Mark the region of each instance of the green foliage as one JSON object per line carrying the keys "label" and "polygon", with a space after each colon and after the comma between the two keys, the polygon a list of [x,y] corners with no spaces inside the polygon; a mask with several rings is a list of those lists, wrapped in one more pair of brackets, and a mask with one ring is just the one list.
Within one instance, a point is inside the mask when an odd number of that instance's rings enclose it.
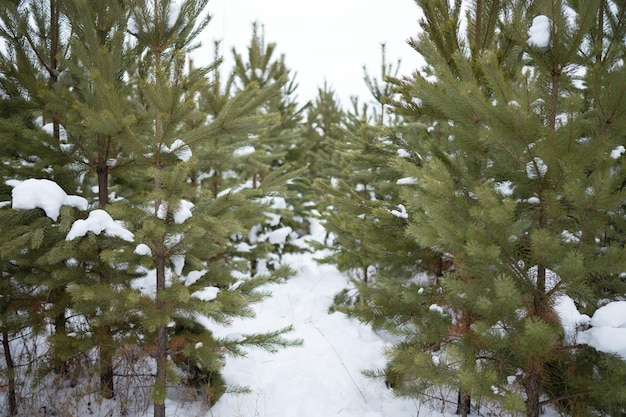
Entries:
{"label": "green foliage", "polygon": [[[625,8],[616,2],[581,2],[417,1],[424,14],[421,34],[410,42],[427,64],[406,78],[387,77],[398,95],[385,101],[401,119],[386,135],[367,124],[367,117],[362,117],[359,131],[353,117],[336,151],[343,170],[323,186],[326,224],[339,246],[329,258],[345,270],[375,264],[380,271],[373,281],[357,284],[358,293],[344,293],[337,308],[402,337],[402,342],[388,351],[389,367],[376,375],[388,377],[397,393],[426,400],[458,401],[458,411],[464,393],[472,402],[504,412],[537,416],[542,406],[550,405],[579,416],[624,408],[622,400],[603,402],[601,392],[573,381],[585,380],[585,363],[602,370],[607,357],[591,348],[575,346],[575,335],[565,334],[555,308],[565,295],[571,297],[579,308],[590,314],[603,302],[623,298],[624,244],[616,237],[624,212],[624,159],[609,156],[624,141],[621,128],[613,129],[614,116],[621,111],[622,68],[624,26],[619,19]],[[549,19],[550,44],[545,47],[528,43],[528,29],[540,13]],[[390,224],[382,214],[403,205],[406,215]],[[397,247],[411,248],[407,259],[398,256]],[[414,275],[421,270],[437,272],[428,278]],[[621,364],[606,375],[623,372]]]}
{"label": "green foliage", "polygon": [[[203,12],[208,1],[185,1],[174,6],[172,1],[95,3],[82,0],[64,2],[4,4],[0,8],[0,34],[8,45],[0,56],[0,87],[3,97],[0,118],[2,150],[0,176],[11,185],[0,187],[4,200],[11,200],[11,188],[20,180],[36,177],[53,179],[69,194],[81,194],[133,234],[131,238],[92,229],[70,240],[67,233],[79,221],[88,221],[90,213],[64,206],[58,219],[48,218],[41,209],[21,210],[2,207],[0,258],[4,295],[0,319],[5,337],[26,327],[46,337],[52,348],[49,364],[37,357],[43,373],[52,370],[68,377],[68,363],[98,355],[97,365],[87,371],[99,373],[101,397],[110,398],[116,393],[114,364],[132,368],[138,364],[124,361],[144,360],[146,367],[156,357],[157,377],[154,382],[155,415],[162,415],[167,384],[191,384],[213,404],[226,389],[219,373],[228,354],[242,355],[249,346],[271,351],[299,343],[283,337],[291,328],[246,336],[241,340],[214,339],[209,328],[214,323],[228,324],[234,317],[252,317],[251,305],[267,296],[258,287],[271,282],[282,282],[294,273],[289,268],[277,265],[270,271],[257,271],[251,261],[260,263],[273,256],[273,247],[260,244],[254,255],[238,249],[254,227],[268,223],[268,199],[284,198],[287,181],[303,172],[289,168],[286,150],[296,141],[301,110],[292,95],[297,85],[287,80],[288,71],[282,58],[276,61],[255,30],[251,63],[264,71],[263,77],[235,86],[236,74],[222,87],[218,74],[219,63],[200,69],[186,64],[188,53],[197,46],[195,38],[210,20]],[[258,147],[257,156],[245,157],[235,151],[248,143]],[[127,349],[136,349],[143,354],[132,360],[122,356]],[[212,300],[203,297],[206,288],[218,294]],[[31,40],[22,43],[22,32]],[[256,52],[267,59],[257,61]],[[203,318],[202,324],[189,318]]]}

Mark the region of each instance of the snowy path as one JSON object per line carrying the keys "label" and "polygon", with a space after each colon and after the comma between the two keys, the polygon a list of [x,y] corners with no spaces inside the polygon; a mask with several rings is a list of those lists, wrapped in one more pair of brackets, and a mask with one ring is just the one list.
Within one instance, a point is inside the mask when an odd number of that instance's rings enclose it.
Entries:
{"label": "snowy path", "polygon": [[271,286],[272,297],[256,306],[257,318],[239,321],[223,332],[255,332],[275,329],[290,325],[295,327],[292,337],[303,339],[303,346],[284,349],[275,354],[254,350],[244,358],[229,358],[223,373],[228,384],[242,385],[252,389],[250,394],[224,395],[209,413],[214,417],[327,417],[331,416],[354,417],[411,417],[429,415],[426,409],[419,413],[417,402],[394,398],[382,382],[366,378],[360,373],[364,369],[376,369],[386,365],[382,353],[386,343],[370,329],[354,320],[349,320],[342,313],[327,314],[334,295],[347,285],[347,279],[332,266],[315,264],[311,255],[289,255],[287,262],[299,273],[286,284]]}

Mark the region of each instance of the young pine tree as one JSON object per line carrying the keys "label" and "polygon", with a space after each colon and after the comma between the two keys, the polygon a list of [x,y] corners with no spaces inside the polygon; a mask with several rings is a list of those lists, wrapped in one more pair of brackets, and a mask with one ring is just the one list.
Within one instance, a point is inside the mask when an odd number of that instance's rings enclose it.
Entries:
{"label": "young pine tree", "polygon": [[[240,160],[239,172],[250,176],[253,188],[259,186],[268,174],[290,167],[294,169],[299,167],[299,159],[303,151],[302,146],[303,135],[302,128],[303,113],[307,106],[300,106],[297,100],[297,89],[296,74],[287,66],[285,56],[277,54],[277,43],[265,41],[264,27],[256,22],[252,26],[252,35],[246,54],[241,54],[234,47],[232,51],[234,62],[231,78],[236,91],[252,84],[257,84],[262,87],[277,83],[282,84],[279,94],[272,96],[259,108],[259,112],[280,114],[279,123],[246,138],[248,143],[247,150]],[[289,180],[287,199],[271,199],[268,210],[272,218],[267,222],[257,225],[254,232],[250,237],[253,248],[250,256],[266,257],[268,253],[273,252],[279,255],[295,249],[290,241],[296,236],[295,231],[306,233],[303,216],[303,196],[294,192],[293,182]],[[269,238],[273,233],[278,234],[287,233],[287,238],[273,244]],[[293,173],[294,178],[300,176]]]}
{"label": "young pine tree", "polygon": [[[394,161],[404,156],[419,164],[419,158],[416,154],[410,155],[406,152],[401,119],[388,119],[388,125],[384,124],[385,103],[390,99],[386,94],[389,90],[386,78],[382,86],[366,73],[365,79],[377,103],[373,115],[368,106],[359,107],[358,99],[353,101],[353,110],[348,113],[343,126],[331,125],[324,139],[328,143],[327,148],[331,150],[336,173],[334,178],[320,179],[316,182],[322,196],[321,210],[327,231],[333,234],[336,244],[333,252],[325,261],[336,263],[341,271],[352,271],[366,287],[374,282],[374,275],[384,274],[390,277],[410,277],[423,269],[420,259],[426,255],[414,241],[405,236],[407,213],[399,192],[398,182],[403,183],[404,172],[398,170]],[[391,67],[385,60],[383,52],[382,77],[386,76]]]}
{"label": "young pine tree", "polygon": [[[185,59],[196,37],[209,21],[201,18],[207,0],[190,0],[179,3],[163,0],[131,5],[131,31],[137,43],[138,61],[136,96],[139,109],[135,122],[125,125],[124,143],[149,176],[149,183],[129,203],[133,206],[121,211],[135,229],[135,241],[142,244],[139,255],[147,258],[142,263],[150,272],[140,302],[142,327],[146,333],[146,342],[154,342],[156,371],[154,386],[154,416],[165,416],[165,399],[171,367],[168,357],[181,353],[209,372],[218,372],[225,352],[241,354],[240,346],[251,345],[273,349],[290,343],[281,337],[285,329],[265,334],[250,335],[238,340],[221,340],[214,344],[207,329],[202,334],[204,338],[199,344],[197,326],[182,323],[202,316],[226,324],[231,317],[252,315],[249,305],[263,297],[255,290],[259,285],[284,278],[291,272],[281,267],[270,275],[255,275],[237,281],[236,276],[250,270],[240,261],[223,257],[224,253],[232,253],[235,243],[232,237],[245,234],[251,222],[260,220],[262,212],[256,203],[278,183],[276,176],[267,175],[261,187],[251,189],[241,186],[215,195],[213,189],[189,186],[191,169],[196,160],[215,160],[210,153],[213,148],[200,146],[206,142],[228,141],[231,136],[257,134],[278,122],[278,114],[262,114],[256,110],[278,93],[284,80],[262,87],[257,83],[250,84],[227,102],[216,116],[200,124],[190,122],[198,119],[194,92],[202,89],[208,68],[185,71]],[[182,324],[178,338],[170,337],[168,327],[172,322]],[[117,114],[118,120],[123,120],[123,114]]]}
{"label": "young pine tree", "polygon": [[[403,374],[401,393],[427,399],[432,388],[459,391],[459,412],[465,416],[470,412],[469,401],[503,411],[537,417],[547,405],[572,415],[624,412],[626,393],[618,381],[624,377],[625,363],[616,357],[576,343],[576,334],[564,330],[557,307],[568,298],[589,313],[603,301],[624,292],[618,275],[625,270],[624,247],[616,239],[616,224],[623,215],[624,158],[616,157],[623,138],[620,114],[625,110],[621,92],[626,87],[623,68],[624,4],[610,1],[571,2],[567,1],[515,2],[487,1],[451,2],[443,1],[417,1],[424,13],[423,32],[412,44],[428,63],[404,85],[405,102],[402,111],[414,112],[415,117],[436,122],[417,150],[425,155],[423,168],[403,163],[407,175],[417,178],[417,189],[406,196],[410,223],[409,236],[420,245],[450,256],[455,268],[441,279],[441,290],[419,289],[418,294],[434,293],[426,302],[431,312],[407,326],[406,342],[391,350],[392,359]],[[417,297],[415,285],[401,292],[400,298]],[[467,7],[464,21],[461,6]]]}
{"label": "young pine tree", "polygon": [[[61,184],[64,189],[72,192],[78,186],[76,171],[69,154],[64,151],[66,133],[60,122],[61,115],[48,108],[45,97],[57,89],[59,77],[65,71],[61,59],[68,50],[65,17],[62,1],[44,2],[4,2],[0,7],[0,31],[5,47],[0,56],[1,80],[5,106],[7,110],[15,106],[22,107],[22,122],[6,120],[12,127],[3,138],[3,180],[23,180],[29,178],[50,178]],[[49,293],[46,299],[39,298],[41,306],[48,303],[47,311],[50,315],[56,333],[63,335],[66,331],[66,309],[69,298],[61,281],[57,282],[50,280],[53,272],[47,271],[46,277]],[[55,226],[37,221],[29,226],[47,240],[54,231],[46,228]],[[20,227],[33,220],[33,216],[19,219],[15,217],[4,225],[9,233],[11,224]],[[66,362],[53,352],[53,368],[59,373],[65,373]],[[39,270],[35,259],[23,260],[29,265],[22,271],[17,271],[23,279],[30,279],[25,269],[32,268]],[[38,281],[24,284],[31,289],[38,286]],[[39,323],[32,326],[36,329],[42,329]],[[7,241],[8,245],[18,243]],[[8,249],[10,253],[21,254]]]}

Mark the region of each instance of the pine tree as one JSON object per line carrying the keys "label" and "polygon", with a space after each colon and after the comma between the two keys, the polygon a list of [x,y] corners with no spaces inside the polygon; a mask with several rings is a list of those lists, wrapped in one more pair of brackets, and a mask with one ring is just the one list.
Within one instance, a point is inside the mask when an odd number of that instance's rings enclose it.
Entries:
{"label": "pine tree", "polygon": [[318,88],[317,97],[307,105],[306,114],[306,120],[302,123],[301,132],[302,139],[293,150],[295,158],[294,162],[297,166],[306,168],[306,173],[294,179],[290,185],[290,190],[296,195],[288,201],[294,208],[295,214],[305,220],[299,228],[299,234],[306,233],[310,219],[318,217],[320,212],[318,204],[323,198],[319,188],[314,185],[315,180],[322,180],[328,182],[338,177],[341,170],[335,163],[336,159],[335,155],[334,142],[330,138],[339,131],[339,127],[345,127],[346,114],[342,108],[335,92],[329,84],[325,82],[323,86]]}
{"label": "pine tree", "polygon": [[[76,355],[92,355],[97,348],[100,356],[101,395],[109,399],[114,393],[112,364],[116,358],[115,344],[134,343],[147,355],[154,351],[156,374],[154,383],[155,415],[165,415],[164,399],[169,382],[191,384],[214,402],[225,389],[219,372],[227,355],[242,355],[244,346],[257,346],[270,350],[296,343],[282,338],[288,328],[267,333],[245,335],[236,340],[214,338],[209,328],[212,322],[227,324],[231,318],[252,316],[251,304],[265,297],[256,289],[265,283],[280,281],[292,273],[284,266],[271,273],[254,274],[246,260],[237,255],[239,238],[266,220],[263,201],[269,196],[279,196],[288,177],[283,166],[266,170],[265,179],[255,188],[247,187],[248,174],[229,177],[231,167],[239,173],[252,172],[232,153],[242,144],[233,138],[250,138],[278,127],[282,108],[259,110],[282,95],[286,78],[269,79],[264,87],[253,81],[235,93],[206,77],[214,67],[196,68],[187,64],[187,56],[210,17],[201,18],[207,1],[170,2],[166,1],[94,4],[80,0],[63,3],[64,19],[58,19],[72,30],[50,29],[76,37],[57,39],[66,55],[56,54],[51,65],[46,63],[35,43],[18,36],[32,22],[41,23],[37,33],[46,52],[52,42],[42,34],[51,17],[57,15],[56,3],[8,4],[2,8],[2,34],[10,45],[0,61],[3,70],[0,82],[11,110],[3,117],[2,179],[21,180],[39,176],[56,180],[70,194],[82,189],[99,209],[87,211],[86,202],[80,209],[62,206],[57,217],[39,209],[21,210],[2,209],[0,257],[3,271],[2,284],[23,283],[25,290],[46,298],[33,297],[28,326],[44,333],[48,319],[57,324],[57,330],[49,339],[59,364]],[[72,237],[73,230],[105,218],[120,229],[114,219],[124,221],[123,237],[113,231],[88,228]],[[17,307],[8,297],[2,311],[4,341],[18,326],[8,328]],[[203,182],[215,172],[228,187],[218,188]],[[225,94],[204,95],[210,84]],[[222,155],[230,155],[231,165],[221,170]],[[22,18],[33,8],[36,19]],[[9,201],[10,188],[1,189]],[[45,77],[53,73],[53,83]],[[34,118],[43,112],[44,120]]]}
{"label": "pine tree", "polygon": [[[568,296],[582,309],[590,312],[601,302],[624,292],[618,275],[624,270],[624,247],[615,240],[617,219],[623,216],[623,159],[611,157],[623,139],[621,123],[614,118],[624,110],[620,92],[623,86],[623,4],[609,1],[573,2],[555,0],[546,2],[457,1],[416,1],[423,11],[422,35],[411,43],[428,65],[400,83],[405,100],[397,110],[431,124],[413,150],[424,155],[423,167],[401,163],[406,175],[417,179],[417,189],[406,194],[410,238],[420,245],[451,257],[454,268],[440,280],[440,288],[411,284],[399,288],[386,285],[414,306],[412,315],[396,314],[386,323],[405,323],[405,341],[390,351],[393,369],[400,372],[402,383],[398,390],[404,394],[428,399],[434,389],[459,390],[458,412],[466,416],[470,411],[469,400],[508,412],[537,417],[548,404],[571,415],[623,412],[626,396],[618,381],[626,371],[622,360],[576,343],[575,336],[564,331],[555,306]],[[376,300],[387,307],[383,291]],[[462,6],[468,11],[463,21]]]}
{"label": "pine tree", "polygon": [[[297,88],[296,75],[287,65],[284,54],[277,56],[277,43],[265,41],[264,26],[255,21],[252,25],[252,36],[245,55],[233,48],[234,65],[231,76],[235,92],[255,82],[262,87],[278,82],[283,83],[280,92],[263,104],[259,111],[265,113],[280,113],[279,123],[248,138],[247,154],[240,159],[242,163],[238,170],[245,175],[245,169],[253,171],[249,172],[252,182],[252,187],[257,187],[269,173],[277,170],[294,169],[300,167],[303,137],[302,127],[303,113],[309,105],[300,106],[297,99]],[[270,220],[255,227],[255,236],[251,236],[253,249],[250,254],[253,264],[257,262],[254,257],[266,257],[270,251],[279,255],[272,263],[278,263],[282,254],[296,249],[291,242],[298,234],[307,233],[302,195],[298,194],[292,182],[302,175],[302,171],[292,174],[293,178],[287,185],[288,193],[282,198],[270,200],[268,210]],[[271,234],[287,234],[287,238],[272,244]]]}
{"label": "pine tree", "polygon": [[[381,85],[366,73],[365,78],[375,100],[376,111],[371,111],[368,105],[362,105],[354,98],[352,111],[348,112],[343,126],[332,126],[324,139],[329,142],[328,148],[332,149],[333,163],[338,167],[336,177],[325,180],[320,179],[316,182],[322,196],[321,210],[327,231],[333,234],[335,241],[334,251],[324,260],[337,264],[341,271],[352,271],[366,285],[372,284],[375,275],[400,276],[410,276],[422,270],[421,259],[423,255],[421,248],[405,236],[406,222],[406,210],[399,193],[398,180],[402,184],[403,174],[392,162],[401,156],[407,156],[419,164],[418,156],[406,154],[400,120],[388,119],[388,125],[384,125],[385,118],[378,111],[385,112],[386,102],[391,98],[382,95],[389,91],[386,80]],[[385,77],[391,66],[385,60],[384,52],[381,76]]]}
{"label": "pine tree", "polygon": [[[14,125],[10,135],[5,136],[6,144],[4,156],[10,163],[5,168],[5,179],[49,178],[56,180],[64,189],[72,191],[77,187],[77,177],[71,158],[64,150],[66,143],[66,131],[60,124],[60,114],[47,107],[46,97],[58,88],[58,79],[65,70],[60,59],[68,52],[63,3],[53,0],[46,2],[5,2],[0,9],[0,33],[7,46],[0,59],[2,70],[2,87],[6,95],[5,104],[22,106],[27,123]],[[59,308],[50,308],[48,312],[56,315],[52,318],[56,334],[63,335],[66,331],[66,310],[60,306],[67,305],[69,297],[64,291],[63,284],[47,281],[50,285],[50,297],[39,302],[58,303]],[[52,359],[57,373],[65,373],[66,363],[55,354]],[[41,229],[37,236],[49,225],[38,224]],[[39,269],[33,261],[27,261],[32,268]],[[25,284],[32,288],[33,282]]]}
{"label": "pine tree", "polygon": [[[123,79],[131,67],[130,50],[126,37],[128,12],[122,3],[94,3],[78,0],[65,3],[73,36],[69,43],[73,55],[64,64],[68,74],[60,79],[58,93],[48,98],[48,106],[60,114],[65,113],[62,121],[68,135],[68,145],[72,147],[74,158],[90,175],[86,177],[88,186],[95,182],[98,208],[104,209],[109,203],[109,178],[112,171],[125,162],[118,136],[124,127],[121,123],[112,123],[109,107],[123,107],[127,101],[123,98],[131,93]],[[99,260],[108,244],[96,238],[96,242],[90,241],[86,244],[96,246],[77,248],[64,243],[60,252],[50,258],[55,262],[59,256],[79,260],[79,265],[86,270],[85,276],[97,274],[97,279],[89,281],[88,286],[100,285],[104,295],[111,286],[126,284],[131,277]],[[112,398],[115,392],[113,367],[115,347],[113,328],[124,329],[125,325],[121,321],[116,324],[90,328],[88,334],[95,334],[98,340],[100,375],[100,393],[105,398]],[[92,305],[88,312],[83,304],[82,313],[86,318],[111,309],[111,299],[102,305]],[[80,282],[75,282],[73,297],[84,300],[84,295],[77,295],[77,288],[84,288]],[[123,313],[111,317],[125,317]],[[94,177],[96,181],[88,181]]]}
{"label": "pine tree", "polygon": [[[87,197],[95,184],[98,206],[105,207],[108,202],[109,172],[114,168],[110,162],[120,159],[119,144],[115,143],[113,136],[121,130],[121,125],[112,125],[107,107],[124,105],[123,76],[130,64],[126,39],[126,12],[120,3],[96,4],[77,0],[64,2],[62,9],[67,27],[63,32],[73,35],[63,39],[67,56],[60,55],[56,57],[55,68],[63,68],[55,76],[50,88],[42,91],[38,85],[17,72],[28,74],[35,79],[40,76],[42,64],[36,66],[37,61],[28,65],[16,58],[21,54],[26,55],[30,52],[41,60],[40,52],[23,50],[30,42],[22,45],[12,37],[16,27],[22,24],[14,20],[18,9],[6,8],[5,13],[8,25],[5,33],[11,41],[13,57],[7,57],[5,63],[9,77],[18,84],[13,88],[29,91],[32,98],[36,98],[46,113],[53,115],[51,131],[64,155],[74,161],[66,161],[57,165],[71,167],[72,177],[83,179],[82,187]],[[99,362],[102,366],[101,381],[101,392],[105,398],[113,397],[113,354],[111,350],[101,349],[102,355]],[[29,152],[43,161],[52,162],[50,153],[41,148],[38,153],[28,141]],[[46,16],[44,2],[39,5],[33,3],[35,16]],[[71,251],[62,253],[61,260],[85,258]],[[47,13],[51,16],[60,11],[53,11],[54,4],[50,3]],[[92,329],[95,333],[108,333],[106,329]],[[58,253],[47,258],[59,262]],[[53,340],[65,340],[71,345],[73,340],[62,337]],[[91,266],[81,262],[81,267],[90,270]],[[110,335],[107,346],[115,346]],[[106,281],[107,277],[101,276],[99,281]],[[21,63],[21,67],[15,67],[13,63]],[[81,286],[81,279],[73,283]],[[91,173],[96,175],[92,182]]]}
{"label": "pine tree", "polygon": [[[251,189],[239,188],[214,195],[213,190],[193,189],[188,186],[189,170],[195,158],[216,160],[199,144],[242,134],[254,135],[278,122],[278,114],[259,114],[258,108],[280,92],[284,80],[264,87],[252,83],[227,102],[214,119],[193,129],[187,121],[198,118],[193,92],[202,89],[207,69],[193,69],[185,73],[185,58],[195,38],[209,21],[200,17],[207,1],[184,1],[176,12],[172,2],[158,0],[153,3],[133,5],[130,14],[135,26],[130,28],[141,52],[138,64],[138,104],[142,107],[135,123],[125,125],[125,145],[143,162],[150,177],[151,189],[146,189],[128,218],[137,229],[135,233],[136,241],[146,245],[149,258],[148,265],[154,272],[154,292],[148,291],[142,298],[142,326],[147,334],[146,340],[155,342],[156,377],[154,387],[154,416],[164,416],[168,369],[168,355],[181,352],[188,358],[194,357],[198,365],[210,372],[218,371],[222,361],[223,351],[241,354],[239,346],[256,345],[271,349],[290,344],[281,337],[286,329],[267,334],[246,336],[241,340],[220,340],[218,346],[210,342],[209,333],[204,332],[205,340],[198,349],[196,332],[181,329],[182,339],[168,337],[168,326],[171,321],[193,320],[199,314],[220,322],[227,322],[231,317],[252,315],[248,304],[263,298],[254,288],[266,282],[285,278],[289,273],[288,269],[280,268],[270,275],[250,276],[246,281],[237,281],[232,271],[246,271],[246,267],[236,260],[227,263],[220,255],[231,250],[234,245],[232,237],[245,232],[248,225],[263,214],[254,203],[276,184],[275,176],[267,176],[260,187]],[[195,270],[200,272],[200,278],[193,279],[184,276]]]}
{"label": "pine tree", "polygon": [[[305,125],[304,139],[301,146],[300,157],[300,164],[307,166],[309,177],[313,179],[317,178],[327,180],[338,177],[340,171],[334,163],[334,150],[331,139],[337,127],[345,127],[345,121],[346,115],[333,88],[326,81],[323,86],[318,88],[318,92],[316,97],[308,108]],[[310,188],[310,181],[307,186]]]}

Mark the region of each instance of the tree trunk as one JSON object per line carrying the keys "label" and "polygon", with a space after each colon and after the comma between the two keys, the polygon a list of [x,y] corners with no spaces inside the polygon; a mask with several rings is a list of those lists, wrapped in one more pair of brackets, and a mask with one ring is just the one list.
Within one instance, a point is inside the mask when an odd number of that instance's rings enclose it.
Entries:
{"label": "tree trunk", "polygon": [[115,350],[112,344],[114,342],[112,333],[110,327],[107,326],[100,328],[98,330],[101,336],[99,343],[100,375],[100,395],[106,399],[110,399],[115,396],[113,359]]}
{"label": "tree trunk", "polygon": [[[66,323],[67,321],[65,313],[65,308],[63,311],[54,317],[54,328],[55,334],[60,335],[66,335],[67,330],[66,327]],[[67,362],[59,357],[57,353],[53,351],[53,366],[55,374],[66,374],[68,370],[67,367]]]}
{"label": "tree trunk", "polygon": [[5,359],[7,367],[8,389],[8,396],[9,408],[8,412],[10,416],[17,415],[16,385],[15,374],[15,367],[10,347],[9,340],[9,335],[7,330],[2,330],[2,341]]}
{"label": "tree trunk", "polygon": [[463,390],[463,389],[459,388],[458,394],[456,414],[460,415],[462,417],[466,417],[470,414],[471,410],[471,398],[469,392]]}
{"label": "tree trunk", "polygon": [[[165,325],[160,324],[157,328],[156,341],[156,375],[155,386],[154,417],[165,417],[165,399],[167,387],[166,375],[167,371],[167,335]],[[157,307],[159,311],[164,310],[163,302],[159,300],[160,293],[165,289],[165,270],[166,260],[164,255],[157,255],[156,271],[157,289]]]}
{"label": "tree trunk", "polygon": [[[48,82],[50,87],[52,87],[58,82],[58,56],[60,40],[60,30],[59,26],[60,14],[58,0],[50,0],[49,4],[50,12],[50,60],[48,64],[49,79]],[[52,112],[53,136],[57,145],[60,143],[60,122],[57,112]]]}
{"label": "tree trunk", "polygon": [[[113,362],[115,350],[114,345],[113,333],[110,326],[105,325],[104,327],[97,329],[99,336],[100,376],[100,393],[103,398],[109,399],[113,398],[115,394],[114,388],[114,373]],[[109,136],[103,138],[99,136],[97,137],[98,155],[98,159],[95,163],[95,169],[97,174],[99,207],[103,210],[108,204],[109,199],[108,190],[108,186],[109,168],[107,164],[110,149],[111,139]],[[104,283],[108,280],[104,275],[100,274],[100,283]],[[102,251],[98,248],[98,255]]]}
{"label": "tree trunk", "polygon": [[104,208],[108,203],[108,177],[109,171],[105,161],[103,162],[99,162],[96,166],[97,177],[98,183],[99,205],[100,208]]}
{"label": "tree trunk", "polygon": [[526,403],[527,417],[538,417],[541,415],[540,396],[541,391],[540,386],[541,380],[539,372],[534,370],[527,376],[526,389],[527,398]]}

